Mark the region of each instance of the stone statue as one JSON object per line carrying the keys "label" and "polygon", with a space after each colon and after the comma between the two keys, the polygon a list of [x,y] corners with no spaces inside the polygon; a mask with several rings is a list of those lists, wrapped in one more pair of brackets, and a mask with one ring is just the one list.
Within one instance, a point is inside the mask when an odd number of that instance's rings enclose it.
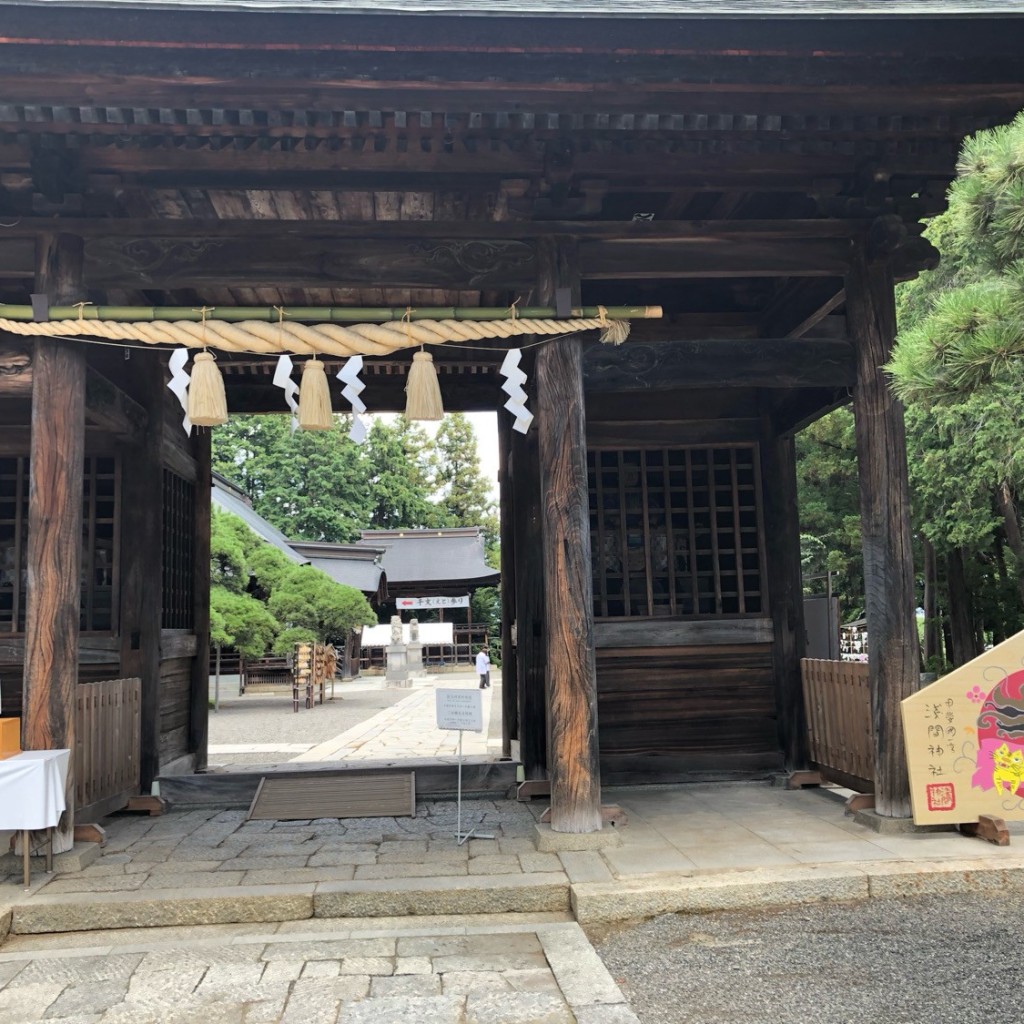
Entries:
{"label": "stone statue", "polygon": [[412,618],[409,623],[410,631],[410,642],[419,642],[419,623],[417,618]]}
{"label": "stone statue", "polygon": [[399,645],[403,643],[403,629],[400,615],[395,614],[391,618],[391,641],[392,645]]}

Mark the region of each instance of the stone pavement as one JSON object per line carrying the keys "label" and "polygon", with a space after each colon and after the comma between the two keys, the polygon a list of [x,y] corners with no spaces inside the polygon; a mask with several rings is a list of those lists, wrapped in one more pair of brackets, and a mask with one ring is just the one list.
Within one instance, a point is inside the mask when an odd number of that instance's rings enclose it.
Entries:
{"label": "stone pavement", "polygon": [[[430,905],[447,899],[455,912],[516,910],[565,910],[597,892],[625,893],[628,886],[663,888],[667,878],[680,889],[711,885],[711,879],[761,881],[770,874],[777,878],[852,876],[861,884],[873,873],[924,875],[926,865],[982,864],[998,870],[1024,870],[1024,852],[1016,845],[1003,848],[948,832],[882,836],[845,815],[841,794],[824,789],[791,792],[760,782],[605,790],[605,799],[623,806],[629,822],[609,838],[618,841],[601,849],[538,852],[536,821],[544,805],[504,800],[474,800],[463,803],[463,829],[473,826],[496,837],[456,843],[457,810],[454,801],[421,801],[414,817],[277,822],[245,820],[245,810],[174,810],[161,817],[117,816],[107,820],[108,840],[98,861],[77,872],[46,879],[37,860],[38,893],[22,901],[18,860],[0,858],[0,900],[21,905],[24,927],[34,914],[64,913],[63,930],[84,926],[70,922],[79,903],[83,914],[97,914],[96,898],[104,894],[105,915],[131,923],[132,915],[176,912],[180,896],[201,891],[225,900],[215,919],[230,922],[231,905],[261,895],[281,899],[296,917],[333,913],[364,915],[429,912]],[[1024,827],[1010,826],[1019,844]]]}
{"label": "stone pavement", "polygon": [[[435,728],[435,688],[477,688],[476,673],[463,671],[417,677],[410,688],[386,687],[383,677],[368,676],[335,685],[335,699],[294,715],[290,695],[249,694],[222,702],[220,712],[210,714],[209,757],[212,765],[238,766],[330,761],[341,762],[433,758],[451,761],[457,754],[458,734]],[[463,734],[463,753],[465,757],[501,755],[500,683],[482,692],[485,732]],[[341,728],[330,728],[333,722],[343,723]]]}
{"label": "stone pavement", "polygon": [[[1024,892],[1024,852],[945,832],[883,836],[845,816],[841,793],[824,789],[791,792],[760,782],[606,790],[605,799],[621,804],[629,818],[602,849],[538,851],[537,819],[544,805],[495,800],[466,802],[462,824],[494,835],[457,844],[454,802],[421,802],[414,817],[283,822],[245,821],[245,810],[172,810],[161,818],[118,816],[108,820],[108,841],[99,860],[79,871],[47,878],[37,862],[33,889],[23,892],[14,858],[0,860],[0,937],[12,930],[0,951],[0,1024],[34,1020],[27,1012],[72,1024],[125,1024],[196,1019],[197,1007],[208,1024],[269,1020],[354,1021],[553,1021],[624,1024],[635,1018],[603,980],[571,988],[594,954],[571,919],[586,927],[666,913],[862,900],[880,896],[985,891],[1018,896]],[[446,939],[463,933],[480,939],[417,953],[401,937]],[[492,937],[518,921],[515,943],[540,943],[518,952]],[[421,975],[400,972],[402,958],[420,957]],[[382,940],[377,953],[350,943],[369,938]],[[606,993],[595,1003],[582,1003],[579,990]],[[221,1005],[206,1012],[204,1000],[221,991]],[[280,958],[292,963],[285,984],[278,976]],[[294,942],[287,957],[275,956],[278,942]],[[61,963],[89,963],[81,977]],[[567,944],[563,969],[557,965],[559,943]]]}
{"label": "stone pavement", "polygon": [[[473,689],[479,687],[475,673],[454,673],[449,675],[430,675],[415,679],[409,696],[391,707],[378,713],[371,718],[289,759],[294,762],[364,760],[393,760],[398,757],[451,759],[457,754],[459,737],[457,732],[439,730],[436,726],[435,693],[436,688]],[[496,690],[492,687],[482,691],[484,731],[463,733],[463,756],[484,755],[488,754],[488,732],[486,725],[490,722],[492,697]]]}
{"label": "stone pavement", "polygon": [[51,1024],[233,1024],[563,1024],[637,1024],[622,995],[578,925],[563,914],[483,916],[472,920],[446,917],[360,920],[317,920],[278,924],[209,926],[203,929],[171,928],[39,936],[14,936],[0,951],[0,1024],[24,1024],[45,1020]]}

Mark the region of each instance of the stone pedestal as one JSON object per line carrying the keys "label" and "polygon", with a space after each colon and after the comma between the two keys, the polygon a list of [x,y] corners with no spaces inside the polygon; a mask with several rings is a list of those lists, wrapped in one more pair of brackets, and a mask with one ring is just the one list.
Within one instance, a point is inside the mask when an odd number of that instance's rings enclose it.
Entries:
{"label": "stone pedestal", "polygon": [[411,686],[407,653],[407,648],[405,644],[392,644],[387,647],[385,681],[388,686],[405,687]]}
{"label": "stone pedestal", "polygon": [[423,656],[423,644],[418,641],[411,641],[406,646],[407,662],[408,674],[412,677],[420,677],[424,675]]}

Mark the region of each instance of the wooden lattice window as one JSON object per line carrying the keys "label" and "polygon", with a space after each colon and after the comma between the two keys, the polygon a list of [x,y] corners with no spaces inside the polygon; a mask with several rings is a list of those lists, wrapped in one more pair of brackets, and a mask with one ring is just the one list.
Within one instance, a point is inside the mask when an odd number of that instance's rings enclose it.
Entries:
{"label": "wooden lattice window", "polygon": [[587,452],[595,617],[604,618],[637,617],[708,617],[720,615],[762,615],[765,611],[759,496],[760,492],[756,445],[693,448],[643,449],[594,449]]}
{"label": "wooden lattice window", "polygon": [[[82,587],[80,628],[84,631],[111,632],[116,629],[119,543],[119,460],[109,456],[91,456],[84,459],[81,567]],[[19,633],[24,631],[26,613],[29,459],[23,456],[0,456],[0,633]]]}
{"label": "wooden lattice window", "polygon": [[194,622],[194,608],[193,585],[194,576],[193,553],[193,538],[195,511],[195,492],[193,484],[165,468],[163,475],[162,627],[168,629],[192,629]]}

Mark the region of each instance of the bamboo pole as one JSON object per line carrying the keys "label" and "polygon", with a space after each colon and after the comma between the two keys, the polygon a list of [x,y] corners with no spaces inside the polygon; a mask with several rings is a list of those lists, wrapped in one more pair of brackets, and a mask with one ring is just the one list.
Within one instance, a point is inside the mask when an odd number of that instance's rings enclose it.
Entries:
{"label": "bamboo pole", "polygon": [[[380,307],[296,307],[283,308],[284,318],[290,321],[319,322],[395,322],[408,318],[412,320],[448,320],[481,321],[514,319],[509,307],[429,307],[412,309]],[[165,321],[202,321],[202,310],[190,307],[129,307],[123,306],[67,305],[49,307],[49,320]],[[588,306],[571,309],[568,316],[572,318],[599,318],[602,314],[610,320],[658,319],[663,316],[661,306]],[[206,310],[207,318],[230,322],[257,321],[277,322],[281,316],[279,308],[272,307],[211,307]],[[0,317],[11,320],[31,322],[35,319],[31,305],[0,305]],[[558,319],[555,307],[539,307],[515,307],[515,319]]]}

